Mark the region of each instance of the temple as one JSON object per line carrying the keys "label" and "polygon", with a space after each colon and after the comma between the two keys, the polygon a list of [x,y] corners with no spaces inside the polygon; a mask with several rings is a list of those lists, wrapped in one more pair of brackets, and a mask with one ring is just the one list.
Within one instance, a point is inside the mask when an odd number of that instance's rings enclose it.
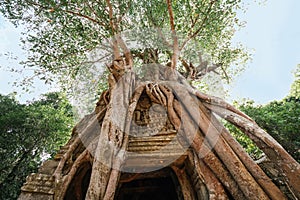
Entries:
{"label": "temple", "polygon": [[[274,139],[261,129],[249,117],[222,101],[191,90],[187,91],[180,98],[180,91],[184,91],[179,83],[168,84],[162,82],[155,85],[147,83],[135,88],[128,106],[126,117],[122,112],[122,106],[118,105],[116,113],[112,111],[113,107],[119,99],[112,100],[111,91],[107,90],[101,96],[93,113],[86,116],[74,127],[71,137],[67,144],[63,146],[54,158],[43,163],[38,172],[28,176],[26,182],[21,189],[19,200],[59,200],[106,199],[126,200],[133,199],[189,200],[194,199],[204,200],[235,199],[297,199],[300,194],[299,173],[300,169],[299,165]],[[266,158],[259,165],[245,152],[241,146],[230,134],[216,117],[216,114],[238,126],[247,133],[252,140],[265,152]],[[124,130],[121,131],[112,119],[124,117]]]}

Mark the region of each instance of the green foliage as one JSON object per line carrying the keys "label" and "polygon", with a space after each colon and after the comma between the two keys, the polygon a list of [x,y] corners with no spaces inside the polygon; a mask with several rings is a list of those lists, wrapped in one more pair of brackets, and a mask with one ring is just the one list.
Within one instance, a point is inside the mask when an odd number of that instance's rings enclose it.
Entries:
{"label": "green foliage", "polygon": [[274,101],[266,105],[255,106],[250,103],[246,103],[240,106],[240,109],[254,119],[258,124],[258,125],[264,129],[287,150],[287,152],[293,156],[300,163],[300,123],[300,99],[296,97],[288,97],[280,101]]}
{"label": "green foliage", "polygon": [[255,160],[258,160],[263,154],[263,153],[255,144],[248,136],[236,127],[231,124],[227,123],[225,125],[226,127],[230,132],[233,136],[245,150],[250,156],[252,158]]}
{"label": "green foliage", "polygon": [[[290,93],[283,100],[271,102],[265,105],[255,105],[253,101],[246,101],[242,103],[237,103],[237,107],[248,115],[257,122],[260,127],[264,129],[287,150],[287,152],[295,158],[300,163],[300,98],[300,65],[298,65],[294,74],[295,79],[291,87]],[[244,134],[234,126],[230,124],[226,124],[232,134],[237,140],[254,159],[258,159],[262,155],[262,151],[260,151],[256,145]]]}
{"label": "green foliage", "polygon": [[[126,30],[135,29],[156,28],[162,30],[170,30],[169,25],[169,21],[167,8],[165,0],[147,0],[131,1],[111,0],[112,7],[114,14],[115,30],[110,24],[108,7],[105,1],[99,1],[93,0],[89,1],[77,0],[66,1],[46,0],[4,0],[0,2],[0,12],[12,22],[16,25],[21,24],[25,24],[28,30],[23,39],[24,48],[28,51],[29,55],[28,59],[23,63],[26,68],[29,67],[34,69],[36,75],[47,82],[51,82],[56,78],[65,86],[69,84],[77,75],[80,70],[85,67],[88,68],[94,64],[88,61],[87,53],[96,49],[104,39],[110,37],[114,34]],[[226,0],[192,0],[188,1],[184,0],[177,0],[172,2],[176,30],[179,37],[179,42],[181,46],[186,42],[182,55],[188,62],[192,61],[196,67],[199,63],[198,53],[208,53],[211,57],[211,62],[224,64],[222,68],[217,70],[225,78],[230,79],[236,72],[241,70],[236,68],[237,64],[247,59],[248,55],[241,46],[233,47],[231,41],[235,30],[242,26],[236,16],[236,11],[241,9],[241,0],[236,1]],[[193,43],[187,38],[194,38]],[[168,41],[172,43],[170,36]],[[235,68],[229,66],[234,64]],[[138,50],[143,52],[143,49]]]}
{"label": "green foliage", "polygon": [[291,88],[290,92],[290,96],[293,97],[300,98],[300,64],[298,64],[296,69],[294,73],[295,80],[292,85]]}
{"label": "green foliage", "polygon": [[5,96],[0,94],[0,108],[1,112],[0,119],[0,150],[1,156],[0,160],[1,164],[0,171],[0,199],[17,199],[21,187],[27,175],[35,171],[40,164],[42,160],[48,156],[53,156],[60,146],[64,144],[67,140],[72,126],[74,122],[73,119],[72,108],[71,106],[63,95],[58,93],[48,93],[40,100],[26,104],[19,104],[12,95]]}
{"label": "green foliage", "polygon": [[[294,157],[300,163],[300,122],[300,98],[291,96],[290,96],[280,101],[274,101],[266,105],[261,105],[255,106],[253,101],[249,101],[239,105],[239,109],[244,112],[256,121],[258,125],[264,129],[276,140],[286,149],[288,153]],[[227,124],[227,126],[232,134],[237,140],[254,159],[258,159],[262,153],[248,137],[235,127],[231,125]]]}

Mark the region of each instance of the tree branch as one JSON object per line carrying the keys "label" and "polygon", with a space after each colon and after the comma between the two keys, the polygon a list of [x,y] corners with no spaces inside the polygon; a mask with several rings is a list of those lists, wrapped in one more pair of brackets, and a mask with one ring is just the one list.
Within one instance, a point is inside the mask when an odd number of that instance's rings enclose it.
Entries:
{"label": "tree branch", "polygon": [[124,18],[125,15],[129,10],[131,6],[132,0],[131,0],[126,4],[128,4],[126,10],[119,16],[117,20],[117,24],[121,23]]}
{"label": "tree branch", "polygon": [[128,64],[129,68],[132,68],[133,64],[133,60],[132,55],[130,51],[124,41],[120,35],[118,35],[117,38],[117,42],[120,46],[124,52],[126,64],[127,66]]}
{"label": "tree branch", "polygon": [[221,68],[226,78],[227,82],[228,84],[230,79],[226,71],[222,65],[220,65]]}
{"label": "tree branch", "polygon": [[32,1],[28,1],[28,3],[34,6],[36,6],[42,9],[47,10],[50,12],[55,12],[55,9],[57,9],[64,12],[77,16],[82,17],[100,25],[105,27],[107,26],[106,24],[96,20],[89,16],[76,12],[69,10],[60,9],[59,5],[55,7],[56,8],[44,6],[38,3]]}
{"label": "tree branch", "polygon": [[80,13],[69,10],[63,10],[62,8],[62,12],[63,11],[70,14],[85,18],[85,19],[89,19],[88,20],[98,24],[105,27],[107,25],[105,24],[100,22],[86,15],[84,15]]}
{"label": "tree branch", "polygon": [[213,73],[219,74],[216,70],[221,67],[224,72],[224,73],[228,81],[229,79],[229,78],[226,72],[222,67],[222,64],[214,64],[208,67],[208,62],[206,61],[202,61],[202,58],[200,53],[199,58],[200,58],[199,60],[200,64],[196,67],[190,61],[189,65],[186,60],[185,60],[181,57],[179,57],[179,59],[186,70],[187,74],[183,74],[185,78],[195,80],[199,80],[206,74],[210,72],[215,72]]}
{"label": "tree branch", "polygon": [[[111,27],[113,37],[115,35],[117,31],[115,25],[115,23],[113,17],[113,10],[112,5],[110,1],[111,0],[106,0],[106,3],[108,7],[109,11],[110,29]],[[114,59],[118,59],[122,56],[120,56],[120,52],[118,48],[118,42],[115,38],[112,45],[114,54]]]}
{"label": "tree branch", "polygon": [[94,13],[94,14],[97,18],[101,18],[90,5],[89,2],[84,2],[84,4],[86,4],[90,11]]}
{"label": "tree branch", "polygon": [[[205,17],[202,22],[200,26],[194,33],[190,34],[187,38],[183,43],[179,49],[180,50],[182,50],[184,47],[188,42],[189,41],[194,38],[202,31],[205,24],[212,9],[213,4],[217,1],[214,1],[216,0],[212,1],[211,0],[210,5],[206,13]],[[190,29],[191,30],[193,27]]]}
{"label": "tree branch", "polygon": [[176,33],[174,21],[174,18],[173,13],[171,0],[166,0],[168,9],[170,25],[172,34],[173,42],[173,53],[171,63],[171,68],[174,69],[176,68],[177,61],[179,56],[179,48],[178,39]]}

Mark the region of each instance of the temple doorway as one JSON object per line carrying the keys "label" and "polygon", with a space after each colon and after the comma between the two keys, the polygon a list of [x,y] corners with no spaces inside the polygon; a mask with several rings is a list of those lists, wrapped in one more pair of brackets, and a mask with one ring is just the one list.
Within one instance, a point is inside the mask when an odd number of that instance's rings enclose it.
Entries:
{"label": "temple doorway", "polygon": [[164,168],[164,169],[157,171],[145,173],[138,174],[124,173],[122,174],[120,182],[117,193],[114,200],[154,200],[152,199],[159,200],[183,200],[183,197],[179,183],[175,174],[170,168]]}

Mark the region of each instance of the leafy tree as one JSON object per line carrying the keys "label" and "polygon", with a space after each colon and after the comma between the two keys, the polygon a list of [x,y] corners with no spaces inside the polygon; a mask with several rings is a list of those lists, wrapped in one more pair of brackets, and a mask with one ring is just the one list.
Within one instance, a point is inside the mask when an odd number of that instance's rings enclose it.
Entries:
{"label": "leafy tree", "polygon": [[[87,53],[97,49],[106,39],[125,30],[142,30],[155,27],[155,31],[164,32],[169,28],[168,8],[165,1],[150,1],[146,0],[136,1],[122,1],[118,0],[108,1],[85,1],[27,0],[23,1],[15,0],[5,0],[0,2],[0,11],[17,26],[19,24],[25,24],[28,30],[23,39],[24,47],[29,53],[28,60],[23,63],[27,67],[33,68],[36,75],[47,82],[51,82],[55,76],[65,86],[71,83],[81,70],[92,67]],[[193,69],[199,65],[201,73],[212,70],[222,75],[223,78],[229,80],[241,69],[236,66],[248,59],[248,55],[241,46],[232,47],[231,40],[235,30],[242,26],[236,16],[236,10],[241,8],[241,1],[204,0],[200,1],[172,1],[173,23],[176,31],[178,46],[176,51],[182,51],[182,57],[176,69],[186,68],[189,72],[192,63]],[[212,63],[219,63],[218,67],[205,66],[198,57],[200,51],[210,55]],[[146,49],[132,49],[132,57],[145,59]],[[158,50],[159,57],[171,57],[172,48],[167,51],[158,48],[153,50]],[[109,2],[111,10],[107,7]],[[170,38],[165,38],[171,43]],[[31,78],[26,80],[30,82]]]}
{"label": "leafy tree", "polygon": [[1,112],[0,119],[0,147],[1,156],[0,160],[1,164],[0,183],[1,192],[0,199],[15,199],[19,196],[20,189],[27,175],[35,171],[40,164],[45,158],[53,155],[58,150],[59,146],[63,145],[69,137],[70,130],[73,124],[73,118],[71,106],[63,95],[58,93],[49,93],[44,95],[41,100],[31,102],[27,104],[21,104],[17,101],[15,99],[13,95],[0,95],[0,108]]}
{"label": "leafy tree", "polygon": [[[300,65],[298,65],[294,74],[295,79],[291,86],[290,94],[282,100],[276,101],[271,102],[265,105],[254,105],[254,101],[248,101],[239,105],[239,108],[252,118],[257,122],[259,126],[263,128],[279,142],[299,163],[300,161],[300,137],[299,139],[300,131],[300,125],[299,121],[300,111],[300,104],[299,91],[300,85],[299,79]],[[230,128],[237,139],[246,149],[254,158],[258,158],[262,153],[253,143],[253,142],[240,131],[234,127],[229,125]]]}
{"label": "leafy tree", "polygon": [[[62,84],[68,83],[77,76],[92,84],[101,78],[92,79],[93,75],[98,70],[97,65],[106,66],[109,71],[108,89],[103,91],[94,112],[81,120],[69,141],[67,153],[61,158],[53,176],[60,187],[54,192],[57,199],[74,199],[74,192],[77,199],[113,199],[117,189],[122,167],[126,160],[126,152],[129,142],[129,133],[137,104],[155,104],[162,106],[167,111],[168,119],[180,138],[179,143],[185,147],[189,144],[191,165],[196,167],[202,164],[207,173],[202,173],[202,169],[198,171],[206,184],[208,192],[202,194],[208,198],[225,199],[229,198],[244,199],[255,197],[259,199],[285,199],[283,192],[269,180],[264,172],[251,160],[211,113],[215,113],[240,128],[253,138],[258,147],[262,149],[282,172],[289,187],[300,198],[299,177],[295,176],[299,171],[300,167],[285,150],[281,148],[275,140],[266,140],[267,133],[255,124],[253,120],[222,100],[196,91],[186,80],[199,80],[210,71],[219,74],[228,81],[236,71],[234,63],[247,57],[240,47],[232,47],[231,40],[234,32],[240,25],[236,16],[236,10],[240,8],[241,1],[223,0],[180,0],[152,1],[144,0],[127,2],[119,0],[94,1],[18,0],[6,0],[0,2],[0,9],[14,24],[25,23],[32,32],[24,39],[25,48],[31,52],[28,59],[24,64],[28,67],[35,67],[35,74],[49,82],[48,73],[54,74]],[[127,42],[135,39],[136,45],[141,42],[144,46],[130,46]],[[188,195],[186,181],[182,180],[181,185],[186,188],[183,194]],[[181,174],[186,169],[174,169],[175,173]],[[156,29],[155,34],[149,34],[149,29]],[[135,76],[140,69],[143,76]],[[210,56],[209,60],[205,59],[206,54]],[[76,81],[76,86],[83,86]],[[188,196],[184,199],[195,199]],[[75,162],[68,162],[71,158]],[[105,54],[99,57],[104,50]],[[83,87],[83,90],[91,88]]]}
{"label": "leafy tree", "polygon": [[[300,140],[299,135],[300,125],[299,121],[300,111],[300,98],[290,96],[280,101],[274,101],[266,105],[255,106],[250,102],[244,104],[240,106],[241,111],[242,110],[251,117],[257,122],[259,126],[263,128],[283,146],[299,163],[300,161],[300,151],[299,153],[300,145]],[[254,150],[253,146],[246,146],[251,149],[248,150]]]}

